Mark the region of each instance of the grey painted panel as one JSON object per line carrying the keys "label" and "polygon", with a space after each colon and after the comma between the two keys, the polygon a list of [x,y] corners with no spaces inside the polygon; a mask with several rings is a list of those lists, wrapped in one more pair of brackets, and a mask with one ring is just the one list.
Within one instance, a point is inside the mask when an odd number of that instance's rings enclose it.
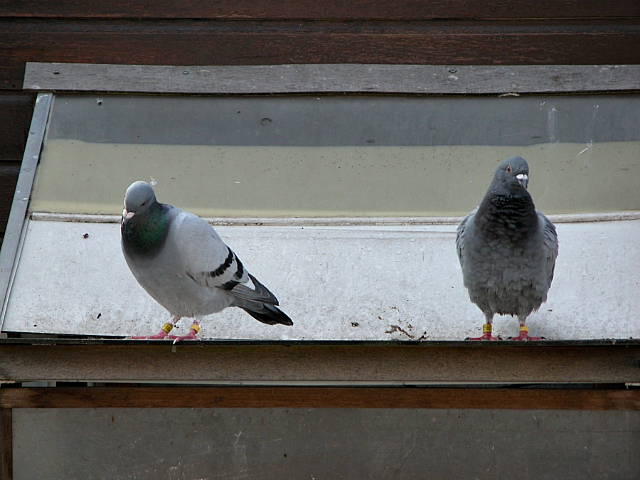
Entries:
{"label": "grey painted panel", "polygon": [[301,479],[371,478],[382,479],[466,478],[487,479],[523,478],[540,479],[637,479],[640,475],[640,412],[550,411],[382,409],[15,409],[13,414],[14,448],[14,479],[33,480],[58,478],[115,479]]}
{"label": "grey painted panel", "polygon": [[267,146],[420,146],[443,145],[490,145],[521,146],[559,142],[604,142],[640,140],[640,95],[610,95],[494,97],[435,97],[401,96],[193,97],[180,96],[56,95],[47,139],[72,139],[101,143]]}
{"label": "grey painted panel", "polygon": [[24,228],[25,218],[36,169],[39,159],[53,95],[47,94],[39,94],[37,98],[30,127],[28,140],[25,149],[18,179],[15,190],[10,213],[2,242],[2,250],[0,254],[0,309],[0,332],[2,328],[3,313],[6,306],[7,293],[10,288],[11,279],[15,271],[14,267],[16,258],[19,254],[20,244]]}

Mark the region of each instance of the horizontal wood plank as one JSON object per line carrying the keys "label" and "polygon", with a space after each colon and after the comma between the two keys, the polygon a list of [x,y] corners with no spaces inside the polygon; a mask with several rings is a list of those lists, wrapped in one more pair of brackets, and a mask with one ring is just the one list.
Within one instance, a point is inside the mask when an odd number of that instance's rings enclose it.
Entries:
{"label": "horizontal wood plank", "polygon": [[352,0],[348,2],[333,0],[318,2],[314,0],[267,0],[258,2],[250,0],[224,0],[213,2],[188,0],[178,3],[167,0],[156,1],[151,3],[140,0],[95,1],[88,3],[66,0],[51,2],[40,2],[36,0],[19,1],[0,4],[0,16],[15,17],[136,18],[260,19],[379,19],[383,20],[398,19],[408,20],[472,18],[477,19],[516,18],[607,18],[640,16],[640,4],[634,0],[611,2],[604,0],[560,0],[553,2],[532,2],[524,0],[504,0],[487,3],[482,1],[462,2],[458,0],[439,0],[426,2],[419,0],[389,1],[381,0]]}
{"label": "horizontal wood plank", "polygon": [[640,382],[640,346],[625,346],[621,345],[573,347],[495,346],[350,345],[302,344],[265,345],[239,344],[201,345],[131,344],[55,345],[28,345],[0,344],[0,382],[49,381],[224,383],[232,382],[287,383],[296,384],[310,382],[325,384],[358,382],[381,384],[445,383],[521,383],[540,382],[581,383],[588,382],[603,383]]}
{"label": "horizontal wood plank", "polygon": [[28,63],[25,72],[24,88],[28,90],[57,91],[86,91],[154,93],[229,94],[317,93],[338,93],[463,94],[538,93],[625,91],[640,90],[640,66],[570,66],[466,66],[452,67],[417,65],[362,65],[358,64],[243,66],[145,66],[48,63]]}
{"label": "horizontal wood plank", "polygon": [[0,407],[7,408],[226,408],[416,408],[439,409],[530,409],[557,410],[619,410],[640,411],[640,390],[517,389],[473,388],[417,388],[397,387],[393,388],[343,387],[115,387],[50,387],[46,388],[10,388],[0,389]]}
{"label": "horizontal wood plank", "polygon": [[[32,21],[10,22],[0,20],[0,62],[6,66],[0,70],[0,88],[12,89],[23,77],[15,78],[16,68],[23,69],[26,61],[57,62],[168,65],[255,65],[336,63],[453,65],[548,64],[574,65],[623,64],[640,64],[640,25],[504,26],[468,26],[433,24],[320,23],[242,22],[153,22],[141,24],[133,22],[48,22]],[[213,44],[216,48],[202,48]]]}

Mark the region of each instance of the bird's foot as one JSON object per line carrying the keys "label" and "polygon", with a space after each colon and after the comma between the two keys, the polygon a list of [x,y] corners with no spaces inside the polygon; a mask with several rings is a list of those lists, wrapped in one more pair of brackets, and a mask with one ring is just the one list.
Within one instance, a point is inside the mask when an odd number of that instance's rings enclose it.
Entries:
{"label": "bird's foot", "polygon": [[502,339],[499,336],[497,337],[492,336],[491,333],[486,333],[479,337],[468,337],[464,340],[469,341],[497,341]]}
{"label": "bird's foot", "polygon": [[138,340],[162,340],[167,338],[169,336],[163,331],[162,331],[158,333],[159,334],[148,336],[134,336],[128,337],[129,339]]}
{"label": "bird's foot", "polygon": [[169,332],[173,329],[173,325],[169,323],[165,323],[158,334],[150,336],[134,336],[128,337],[128,339],[141,340],[161,340],[174,337],[169,335]]}
{"label": "bird's foot", "polygon": [[485,323],[482,330],[484,334],[480,337],[468,337],[464,340],[471,341],[494,341],[501,340],[501,338],[492,336],[492,327],[491,323]]}
{"label": "bird's foot", "polygon": [[200,329],[198,325],[198,324],[195,323],[191,325],[189,333],[183,336],[177,336],[169,335],[168,338],[173,339],[174,339],[174,344],[181,342],[179,341],[188,340],[199,340],[199,337],[197,335]]}
{"label": "bird's foot", "polygon": [[536,341],[545,340],[545,338],[543,337],[532,337],[528,335],[528,329],[526,326],[522,325],[520,327],[519,333],[517,336],[513,337],[509,337],[509,340],[514,341]]}
{"label": "bird's foot", "polygon": [[545,337],[534,337],[530,336],[526,333],[513,337],[509,337],[508,340],[513,341],[536,341],[545,340]]}

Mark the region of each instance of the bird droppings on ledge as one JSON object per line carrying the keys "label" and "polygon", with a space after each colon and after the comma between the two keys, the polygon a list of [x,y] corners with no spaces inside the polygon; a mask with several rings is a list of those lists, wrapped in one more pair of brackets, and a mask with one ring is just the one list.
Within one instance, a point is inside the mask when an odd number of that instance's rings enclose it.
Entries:
{"label": "bird droppings on ledge", "polygon": [[[399,332],[405,335],[411,339],[415,339],[415,336],[409,333],[404,329],[398,325],[390,325],[390,329],[385,331],[385,333],[390,334],[392,334],[396,332]],[[413,327],[409,326],[407,327],[410,329]]]}

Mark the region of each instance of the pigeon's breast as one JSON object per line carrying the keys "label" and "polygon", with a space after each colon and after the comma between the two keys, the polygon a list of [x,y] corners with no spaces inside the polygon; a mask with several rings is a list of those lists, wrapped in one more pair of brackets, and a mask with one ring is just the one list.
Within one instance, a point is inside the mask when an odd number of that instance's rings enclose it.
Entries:
{"label": "pigeon's breast", "polygon": [[163,249],[154,258],[142,257],[127,259],[132,272],[144,290],[173,315],[181,317],[193,317],[202,316],[220,311],[230,305],[232,301],[231,295],[217,288],[204,286],[195,282],[188,274],[185,268],[182,253],[178,247],[179,243],[168,241]]}
{"label": "pigeon's breast", "polygon": [[473,303],[488,305],[493,312],[501,314],[527,314],[536,309],[545,301],[549,285],[546,264],[546,255],[540,240],[535,236],[530,241],[516,246],[503,238],[477,241],[475,247],[467,250],[465,254],[463,273],[465,286],[469,289],[469,293]]}

